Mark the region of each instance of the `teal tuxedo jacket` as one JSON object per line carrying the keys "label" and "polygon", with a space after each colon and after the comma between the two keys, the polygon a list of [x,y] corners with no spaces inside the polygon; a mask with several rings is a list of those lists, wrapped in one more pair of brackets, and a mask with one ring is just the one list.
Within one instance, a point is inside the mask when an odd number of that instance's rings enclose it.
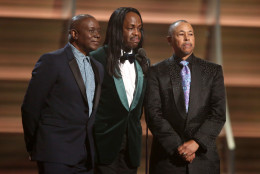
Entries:
{"label": "teal tuxedo jacket", "polygon": [[[131,106],[129,107],[125,90],[124,84],[122,78],[116,78],[109,75],[107,70],[105,71],[103,84],[102,83],[100,100],[96,115],[94,126],[94,136],[96,151],[96,162],[99,164],[109,164],[113,162],[118,154],[120,150],[123,139],[124,134],[127,134],[127,151],[129,155],[129,160],[133,167],[136,167],[140,165],[141,150],[142,130],[140,119],[142,115],[143,101],[145,92],[146,82],[146,78],[145,78],[141,67],[137,61],[135,61],[136,75],[136,88],[134,94],[133,100]],[[106,63],[107,57],[106,50],[107,46],[104,46],[91,53],[92,56],[103,65],[106,70]]]}

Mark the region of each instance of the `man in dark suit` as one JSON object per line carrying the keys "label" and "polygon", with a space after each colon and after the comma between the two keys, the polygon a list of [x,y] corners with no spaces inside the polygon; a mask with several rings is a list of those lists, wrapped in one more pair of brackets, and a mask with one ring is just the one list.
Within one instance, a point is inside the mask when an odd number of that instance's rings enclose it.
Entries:
{"label": "man in dark suit", "polygon": [[26,147],[29,154],[32,160],[37,161],[39,172],[41,174],[89,174],[93,173],[94,159],[94,146],[92,133],[92,129],[101,91],[101,83],[103,79],[103,68],[101,64],[89,56],[89,52],[98,48],[100,41],[100,27],[98,22],[93,16],[87,15],[79,15],[72,18],[69,30],[69,43],[63,48],[53,52],[42,55],[36,64],[22,105],[22,117]]}
{"label": "man in dark suit", "polygon": [[103,65],[105,69],[104,81],[102,85],[102,91],[94,125],[94,137],[96,149],[96,160],[97,164],[95,170],[97,174],[137,174],[137,168],[140,164],[142,131],[140,120],[142,113],[143,100],[146,82],[144,74],[146,73],[148,67],[147,60],[144,55],[140,54],[136,56],[138,60],[135,59],[134,55],[138,49],[142,47],[143,33],[143,25],[140,13],[136,9],[122,7],[115,10],[111,16],[108,24],[104,46],[90,54]]}
{"label": "man in dark suit", "polygon": [[221,130],[225,122],[225,92],[222,68],[221,66],[198,58],[194,56],[193,51],[195,44],[195,40],[193,28],[187,21],[179,20],[170,25],[169,30],[169,34],[167,38],[174,51],[173,56],[151,67],[148,76],[147,88],[145,104],[146,121],[153,135],[153,141],[150,160],[150,174],[174,173],[179,174],[220,174],[219,158],[216,147],[215,141]]}

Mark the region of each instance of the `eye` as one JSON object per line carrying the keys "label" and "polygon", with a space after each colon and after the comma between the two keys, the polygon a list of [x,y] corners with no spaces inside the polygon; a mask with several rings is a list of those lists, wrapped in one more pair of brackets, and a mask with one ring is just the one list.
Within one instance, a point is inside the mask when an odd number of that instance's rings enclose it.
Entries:
{"label": "eye", "polygon": [[92,29],[88,31],[91,33],[94,33],[96,31]]}

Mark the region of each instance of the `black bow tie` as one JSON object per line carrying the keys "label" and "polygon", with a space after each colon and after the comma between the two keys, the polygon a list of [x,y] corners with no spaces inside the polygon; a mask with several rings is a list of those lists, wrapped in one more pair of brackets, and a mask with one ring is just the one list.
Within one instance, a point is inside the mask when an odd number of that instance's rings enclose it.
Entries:
{"label": "black bow tie", "polygon": [[130,62],[131,65],[135,60],[135,56],[136,55],[132,54],[125,53],[124,55],[120,57],[120,62],[123,63],[127,60]]}

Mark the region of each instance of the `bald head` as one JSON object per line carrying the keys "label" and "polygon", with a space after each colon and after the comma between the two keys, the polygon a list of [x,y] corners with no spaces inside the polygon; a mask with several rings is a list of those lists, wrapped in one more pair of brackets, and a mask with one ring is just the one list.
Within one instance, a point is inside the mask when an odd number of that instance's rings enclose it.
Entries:
{"label": "bald head", "polygon": [[74,30],[78,31],[80,26],[80,25],[84,19],[91,18],[95,19],[94,17],[88,14],[79,14],[81,15],[74,16],[71,20],[69,28],[69,40],[70,42],[72,38],[73,39],[71,36],[72,29],[73,30]]}
{"label": "bald head", "polygon": [[179,20],[177,21],[176,21],[169,26],[168,32],[168,36],[171,36],[173,33],[176,27],[176,25],[177,27],[179,23],[189,23],[185,20]]}
{"label": "bald head", "polygon": [[91,51],[95,50],[99,47],[100,41],[100,27],[98,22],[93,16],[86,14],[81,14],[83,15],[78,15],[73,17],[71,21],[71,23],[69,27],[69,42],[76,48],[85,55],[88,55]]}

